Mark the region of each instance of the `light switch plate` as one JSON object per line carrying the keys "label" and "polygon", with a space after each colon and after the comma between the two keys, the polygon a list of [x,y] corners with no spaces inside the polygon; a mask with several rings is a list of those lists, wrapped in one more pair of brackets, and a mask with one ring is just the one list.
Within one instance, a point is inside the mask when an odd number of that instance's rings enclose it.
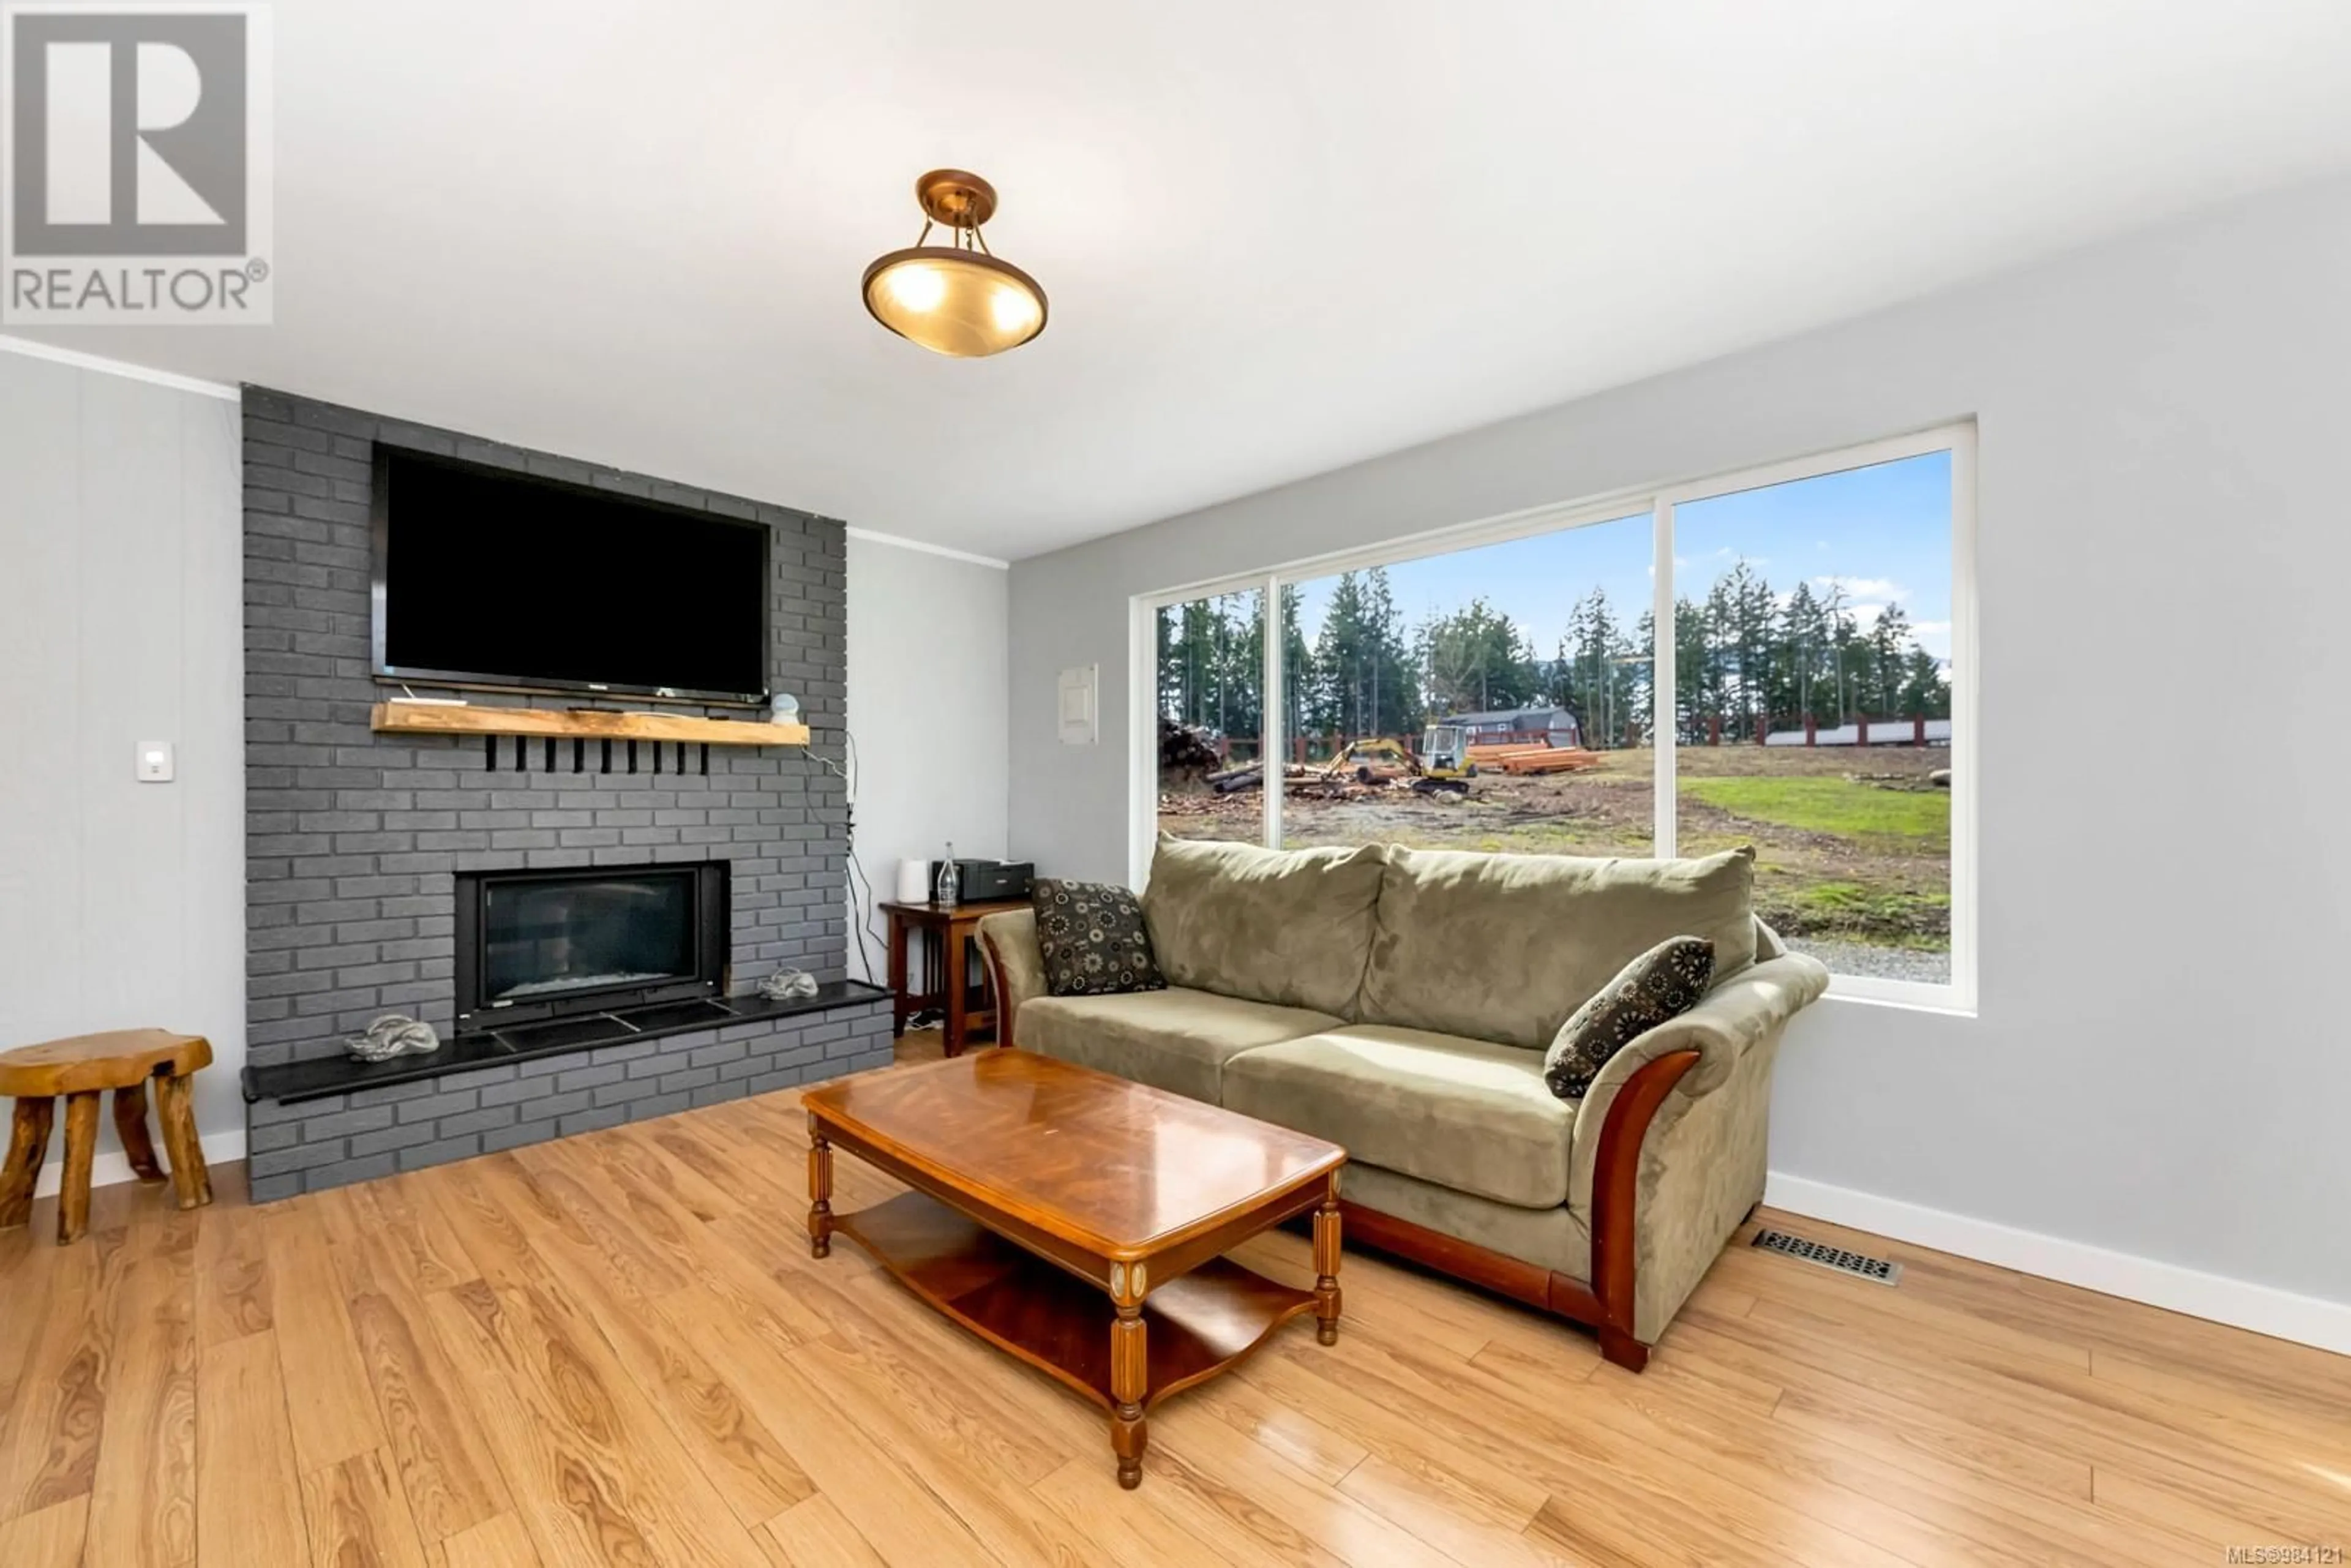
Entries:
{"label": "light switch plate", "polygon": [[1058,681],[1059,737],[1063,745],[1090,746],[1095,743],[1098,732],[1097,718],[1098,665],[1089,664],[1061,670]]}
{"label": "light switch plate", "polygon": [[167,740],[143,740],[137,743],[135,764],[135,778],[141,782],[171,782],[175,778],[175,759],[173,744]]}

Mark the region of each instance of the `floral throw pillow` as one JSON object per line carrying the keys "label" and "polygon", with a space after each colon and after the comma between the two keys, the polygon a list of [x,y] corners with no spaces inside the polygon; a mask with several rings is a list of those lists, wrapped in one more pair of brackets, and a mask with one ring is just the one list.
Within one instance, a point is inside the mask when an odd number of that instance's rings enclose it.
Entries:
{"label": "floral throw pillow", "polygon": [[1705,995],[1714,975],[1714,943],[1686,936],[1668,939],[1634,959],[1565,1022],[1546,1052],[1544,1074],[1547,1086],[1562,1100],[1581,1100],[1609,1060],[1641,1034],[1692,1009]]}
{"label": "floral throw pillow", "polygon": [[1133,891],[1113,884],[1037,879],[1032,891],[1037,934],[1049,989],[1052,996],[1105,995],[1165,989],[1166,983],[1155,961],[1139,904]]}

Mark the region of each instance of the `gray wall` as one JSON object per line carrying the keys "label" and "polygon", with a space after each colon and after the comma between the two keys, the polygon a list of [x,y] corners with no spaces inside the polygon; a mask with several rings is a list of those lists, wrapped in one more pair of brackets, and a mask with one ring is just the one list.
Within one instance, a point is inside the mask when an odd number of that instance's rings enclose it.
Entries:
{"label": "gray wall", "polygon": [[[1015,566],[1011,586],[1011,756],[1025,759],[1011,801],[1011,852],[1074,874],[1125,876],[1128,595],[1525,508],[1816,452],[1973,414],[1980,420],[1982,934],[1978,1018],[1830,1001],[1792,1029],[1774,1097],[1774,1172],[2346,1303],[2351,1297],[2341,1206],[2351,1186],[2351,1051],[2323,1001],[2346,941],[2351,858],[2338,800],[2351,646],[2342,629],[2345,373],[2351,354],[2351,185],[2335,183],[2262,198],[1962,290]],[[1054,672],[1093,660],[1102,665],[1103,745],[1065,749],[1054,742]],[[2095,675],[2056,681],[2091,649],[2124,651],[2155,704],[2102,712]],[[2224,698],[2241,724],[2223,735],[2203,717]]]}
{"label": "gray wall", "polygon": [[[156,1025],[208,1036],[218,1062],[197,1085],[198,1121],[207,1132],[242,1125],[235,1074],[243,1059],[242,794],[237,645],[237,405],[217,397],[0,350],[0,708],[11,764],[0,771],[0,1048],[102,1029]],[[133,779],[134,744],[150,738],[177,743],[178,781],[141,785]]]}
{"label": "gray wall", "polygon": [[[855,852],[877,900],[893,898],[898,861],[937,856],[951,840],[960,856],[1001,857],[1006,848],[1009,777],[1006,699],[1008,573],[998,568],[852,534],[849,540],[848,673],[850,730],[855,745]],[[864,937],[872,977],[887,977],[878,918]]]}
{"label": "gray wall", "polygon": [[[841,979],[847,952],[841,897],[847,835],[845,783],[816,758],[841,759],[845,706],[845,537],[841,522],[256,389],[245,397],[245,486],[247,1032],[251,1060],[259,1064],[340,1052],[342,1040],[384,1011],[410,1012],[446,1030],[454,1018],[453,875],[456,871],[721,860],[732,867],[733,978],[738,992],[783,965]],[[592,746],[584,773],[560,743],[550,772],[540,746],[526,747],[529,770],[514,772],[510,740],[493,771],[479,738],[373,735],[370,709],[385,693],[371,678],[369,503],[372,444],[376,440],[763,522],[770,531],[771,670],[776,688],[799,695],[812,736],[809,749],[712,747],[708,773],[654,772],[651,747],[630,773],[619,747],[610,774]],[[530,700],[471,693],[479,704]]]}

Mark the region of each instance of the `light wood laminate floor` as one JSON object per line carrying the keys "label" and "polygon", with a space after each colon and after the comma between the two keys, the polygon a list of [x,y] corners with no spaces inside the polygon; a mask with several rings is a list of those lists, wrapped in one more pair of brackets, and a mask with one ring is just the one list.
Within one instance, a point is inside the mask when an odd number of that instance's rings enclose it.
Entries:
{"label": "light wood laminate floor", "polygon": [[[1144,1487],[1121,1493],[1100,1413],[906,1298],[852,1244],[812,1261],[803,1236],[805,1137],[795,1095],[777,1094],[255,1209],[229,1168],[214,1207],[183,1216],[152,1189],[105,1188],[86,1242],[52,1246],[50,1202],[0,1242],[0,1565],[158,1565],[901,1564],[1307,1564],[2226,1563],[2229,1547],[2351,1544],[2351,1360],[1799,1220],[1791,1228],[1900,1258],[1907,1272],[1894,1291],[1734,1246],[1638,1377],[1602,1364],[1589,1336],[1433,1277],[1350,1252],[1341,1343],[1319,1347],[1309,1321],[1291,1325],[1237,1373],[1155,1409]],[[1283,1233],[1243,1249],[1251,1265],[1295,1281],[1311,1275],[1305,1239]],[[878,1200],[893,1186],[842,1156],[836,1207]]]}

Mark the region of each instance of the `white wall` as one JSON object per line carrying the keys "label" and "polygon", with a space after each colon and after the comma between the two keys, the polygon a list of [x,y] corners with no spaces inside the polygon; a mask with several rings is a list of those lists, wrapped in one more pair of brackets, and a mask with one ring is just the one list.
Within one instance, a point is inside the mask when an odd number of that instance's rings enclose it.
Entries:
{"label": "white wall", "polygon": [[[244,970],[240,448],[238,404],[232,399],[0,350],[0,706],[8,755],[0,770],[0,1048],[107,1029],[154,1026],[207,1036],[216,1059],[197,1082],[196,1116],[214,1158],[241,1154],[244,1122],[236,1079],[244,1056]],[[134,744],[152,738],[176,743],[177,781],[143,785],[133,780]]]}
{"label": "white wall", "polygon": [[[1008,573],[1001,566],[932,552],[853,530],[848,541],[848,717],[858,765],[853,791],[854,852],[878,899],[892,899],[899,860],[937,857],[950,839],[962,857],[1001,858],[1006,851],[1009,779],[1008,693]],[[887,977],[878,916],[864,938],[876,980]]]}
{"label": "white wall", "polygon": [[[1017,565],[1012,575],[1012,755],[1052,759],[1024,773],[1011,805],[1011,851],[1081,875],[1125,876],[1128,595],[1529,507],[1817,452],[1972,415],[1980,421],[1981,1011],[1971,1019],[1831,1000],[1799,1019],[1783,1056],[1772,1116],[1774,1188],[1894,1228],[1914,1204],[1939,1245],[2064,1257],[2091,1280],[2082,1243],[2119,1253],[2106,1287],[2196,1307],[2197,1270],[2318,1301],[2235,1292],[2238,1316],[2290,1333],[2294,1312],[2350,1342],[2351,1270],[2351,1044],[2329,998],[2351,931],[2351,843],[2343,824],[2351,643],[2342,624],[2351,342],[2351,183],[2269,195],[2024,272]],[[1101,663],[1105,745],[1066,752],[1052,744],[1053,672]],[[2072,721],[2099,670],[2123,666],[2146,699],[2091,733]]]}

